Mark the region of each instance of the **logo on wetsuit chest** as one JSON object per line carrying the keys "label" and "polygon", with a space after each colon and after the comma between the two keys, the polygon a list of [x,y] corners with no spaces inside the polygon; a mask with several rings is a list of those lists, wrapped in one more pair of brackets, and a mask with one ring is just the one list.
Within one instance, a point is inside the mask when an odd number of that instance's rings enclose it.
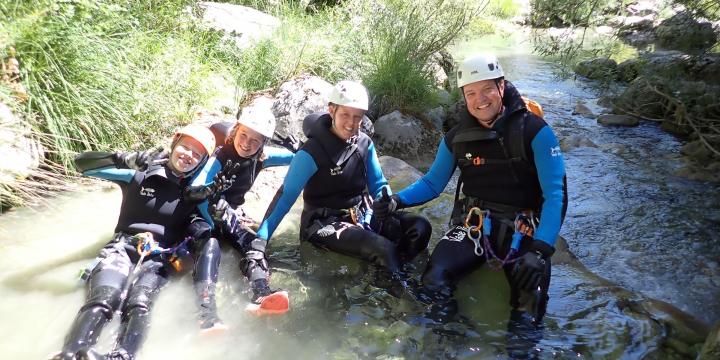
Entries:
{"label": "logo on wetsuit chest", "polygon": [[333,176],[342,174],[342,168],[339,166],[334,167],[336,168],[331,168],[330,171],[330,175]]}
{"label": "logo on wetsuit chest", "polygon": [[562,155],[560,146],[557,146],[550,149],[551,151],[551,156],[556,157],[556,156],[560,156]]}
{"label": "logo on wetsuit chest", "polygon": [[140,194],[142,196],[150,197],[154,197],[155,189],[151,188],[149,188],[141,187]]}

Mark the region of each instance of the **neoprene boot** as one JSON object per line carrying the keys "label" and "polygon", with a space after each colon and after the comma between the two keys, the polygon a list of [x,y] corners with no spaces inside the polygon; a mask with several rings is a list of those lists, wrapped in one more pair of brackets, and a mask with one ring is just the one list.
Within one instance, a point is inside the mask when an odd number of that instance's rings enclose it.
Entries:
{"label": "neoprene boot", "polygon": [[208,335],[214,333],[222,332],[228,329],[228,328],[220,319],[217,314],[217,308],[215,295],[216,289],[216,283],[209,281],[203,281],[195,283],[195,289],[199,303],[199,310],[198,319],[200,326],[200,331],[202,335]]}
{"label": "neoprene boot", "polygon": [[251,303],[246,307],[246,311],[254,315],[276,315],[283,314],[289,310],[289,297],[287,291],[274,291],[270,289],[267,279],[262,278],[252,281],[252,287],[253,295],[251,299]]}

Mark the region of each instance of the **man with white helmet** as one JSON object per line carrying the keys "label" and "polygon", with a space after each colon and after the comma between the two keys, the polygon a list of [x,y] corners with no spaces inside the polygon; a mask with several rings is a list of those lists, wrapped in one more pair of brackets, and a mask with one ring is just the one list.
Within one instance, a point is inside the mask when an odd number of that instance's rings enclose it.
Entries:
{"label": "man with white helmet", "polygon": [[462,61],[457,72],[458,85],[466,102],[459,124],[450,130],[441,141],[434,162],[426,175],[385,202],[377,203],[376,213],[419,205],[435,198],[442,192],[457,166],[460,170],[450,229],[434,249],[423,277],[425,300],[443,305],[446,310],[457,306],[450,296],[460,278],[486,263],[492,268],[504,271],[511,286],[511,302],[514,316],[523,316],[521,310],[530,310],[534,323],[539,324],[545,312],[550,276],[550,260],[567,206],[565,174],[562,154],[557,139],[546,122],[530,110],[514,86],[504,79],[504,73],[496,56],[492,54],[479,54]]}
{"label": "man with white helmet", "polygon": [[194,186],[203,186],[210,182],[218,172],[229,166],[233,167],[232,173],[236,173],[231,186],[223,191],[217,200],[210,206],[206,203],[200,205],[201,213],[212,216],[214,224],[209,224],[201,218],[190,226],[197,228],[213,228],[213,234],[201,247],[200,255],[197,260],[194,275],[195,288],[199,298],[201,333],[206,334],[228,329],[217,316],[215,294],[220,262],[220,241],[228,243],[243,255],[239,265],[243,273],[250,282],[252,290],[251,302],[245,310],[257,315],[285,313],[289,308],[288,292],[271,290],[269,286],[270,273],[265,253],[266,241],[255,241],[254,233],[247,227],[253,223],[245,214],[241,207],[245,201],[244,195],[249,191],[261,170],[268,167],[288,165],[294,154],[286,150],[265,146],[274,133],[276,122],[275,116],[270,109],[256,106],[250,106],[243,109],[227,135],[223,134],[221,144],[193,182]]}
{"label": "man with white helmet", "polygon": [[329,97],[328,111],[311,114],[303,121],[308,139],[294,157],[282,188],[269,208],[257,234],[261,240],[269,240],[275,229],[303,190],[304,206],[301,218],[300,238],[321,248],[369,261],[387,270],[399,281],[402,262],[413,258],[427,247],[431,230],[429,222],[424,218],[410,214],[399,214],[392,218],[380,219],[372,216],[370,204],[390,188],[382,172],[373,142],[367,135],[359,131],[360,125],[368,106],[368,94],[364,86],[355,81],[342,81],[335,85]]}

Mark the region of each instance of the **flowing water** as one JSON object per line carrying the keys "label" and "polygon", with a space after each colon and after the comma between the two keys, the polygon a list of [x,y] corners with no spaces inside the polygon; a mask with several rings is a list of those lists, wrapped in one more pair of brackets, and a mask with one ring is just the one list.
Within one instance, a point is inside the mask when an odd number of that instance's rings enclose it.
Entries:
{"label": "flowing water", "polygon": [[[431,320],[424,306],[406,298],[399,299],[374,286],[374,270],[348,257],[327,253],[297,242],[298,204],[285,219],[271,245],[272,285],[290,290],[292,311],[281,317],[255,318],[242,312],[248,300],[247,285],[239,273],[237,256],[229,248],[223,251],[218,299],[220,315],[232,329],[226,334],[209,339],[198,338],[192,287],[188,276],[173,282],[163,290],[155,305],[149,336],[139,355],[141,359],[241,359],[287,357],[299,359],[408,358],[456,358],[467,359],[507,357],[507,353],[527,353],[544,358],[633,358],[644,357],[681,358],[693,355],[701,339],[665,325],[668,313],[685,320],[685,315],[646,307],[651,297],[672,304],[706,324],[720,320],[720,195],[717,185],[686,180],[671,175],[684,163],[678,152],[682,143],[650,123],[634,128],[607,128],[570,113],[578,99],[593,104],[600,92],[581,80],[557,80],[551,64],[527,53],[528,45],[511,36],[498,41],[486,40],[465,44],[454,53],[459,57],[479,49],[497,50],[508,77],[523,94],[543,104],[547,119],[562,142],[580,136],[595,144],[565,151],[570,204],[561,234],[587,269],[611,282],[600,279],[573,260],[556,260],[550,291],[551,299],[543,331],[508,332],[508,290],[503,276],[485,269],[472,273],[457,290],[461,314],[453,322],[441,323]],[[90,261],[111,235],[120,202],[120,192],[90,190],[64,195],[39,208],[14,210],[0,216],[0,359],[40,359],[59,348],[73,318],[83,300],[84,291],[75,274]],[[451,195],[446,194],[419,210],[433,220],[435,242],[443,230],[451,204]],[[118,326],[117,319],[103,332],[97,349],[109,351]],[[249,212],[256,217],[262,216],[264,204],[254,201]],[[416,277],[420,275],[427,253],[414,262]],[[684,321],[696,327],[703,324]]]}

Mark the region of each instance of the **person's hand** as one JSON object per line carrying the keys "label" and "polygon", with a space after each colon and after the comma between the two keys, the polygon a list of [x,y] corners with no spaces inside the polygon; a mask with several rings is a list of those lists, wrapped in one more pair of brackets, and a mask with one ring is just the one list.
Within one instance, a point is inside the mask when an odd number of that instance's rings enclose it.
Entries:
{"label": "person's hand", "polygon": [[231,209],[229,203],[224,199],[219,199],[218,202],[210,207],[210,212],[212,217],[215,222],[222,222],[227,218],[226,214],[229,209]]}
{"label": "person's hand", "polygon": [[187,186],[183,191],[183,199],[188,202],[195,203],[199,203],[214,197],[219,197],[221,193],[231,187],[235,180],[237,174],[240,168],[240,164],[228,160],[222,170],[215,175],[212,183],[207,186],[203,185]]}
{"label": "person's hand", "polygon": [[162,148],[164,147],[158,147],[151,150],[131,152],[121,152],[115,153],[114,157],[116,165],[118,166],[140,171],[146,171],[150,166],[163,165],[169,161],[169,153]]}
{"label": "person's hand", "polygon": [[303,142],[296,138],[293,134],[289,134],[283,137],[279,132],[275,131],[274,136],[271,140],[272,143],[284,147],[295,154],[300,148],[303,144]]}
{"label": "person's hand", "polygon": [[382,194],[380,198],[373,202],[372,207],[374,216],[380,220],[384,220],[394,212],[398,207],[399,201],[398,197],[395,193],[391,196],[388,195],[387,187],[383,187]]}
{"label": "person's hand", "polygon": [[545,271],[547,259],[554,253],[554,248],[545,242],[538,240],[532,240],[529,251],[522,255],[515,264],[511,273],[512,284],[519,289],[530,292],[535,291],[542,282]]}

